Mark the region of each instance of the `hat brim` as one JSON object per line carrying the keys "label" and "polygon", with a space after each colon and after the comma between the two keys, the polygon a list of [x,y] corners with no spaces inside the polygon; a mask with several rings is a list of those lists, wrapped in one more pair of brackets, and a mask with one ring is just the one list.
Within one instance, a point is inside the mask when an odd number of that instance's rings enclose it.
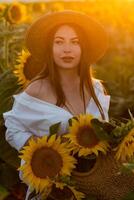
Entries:
{"label": "hat brim", "polygon": [[89,58],[90,56],[90,64],[96,63],[104,54],[108,47],[108,35],[104,29],[102,25],[101,25],[96,21],[90,17],[83,13],[78,12],[74,11],[66,10],[66,11],[50,13],[45,15],[41,17],[32,24],[26,34],[26,40],[25,38],[26,45],[31,54],[39,60],[43,60],[45,49],[45,44],[48,38],[48,34],[51,29],[55,26],[62,24],[73,23],[79,25],[85,32],[88,38],[87,39],[88,42],[90,47]]}

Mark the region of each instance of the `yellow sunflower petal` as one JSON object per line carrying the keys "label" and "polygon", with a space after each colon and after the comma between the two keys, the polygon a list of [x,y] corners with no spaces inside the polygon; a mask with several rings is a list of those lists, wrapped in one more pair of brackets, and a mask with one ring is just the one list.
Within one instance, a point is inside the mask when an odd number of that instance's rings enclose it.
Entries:
{"label": "yellow sunflower petal", "polygon": [[26,66],[27,61],[28,59],[31,55],[29,51],[27,50],[23,51],[25,50],[22,50],[21,54],[18,54],[18,57],[16,61],[19,63],[15,65],[15,68],[13,72],[14,74],[18,79],[18,84],[20,84],[24,86],[26,86],[30,81],[26,76],[24,73],[24,69]]}
{"label": "yellow sunflower petal", "polygon": [[6,17],[7,21],[12,24],[19,24],[25,22],[26,17],[27,13],[27,10],[25,5],[21,3],[17,2],[12,2],[14,3],[10,4],[7,10]]}
{"label": "yellow sunflower petal", "polygon": [[[25,162],[19,169],[23,174],[23,178],[25,182],[27,182],[30,186],[36,190],[36,192],[41,192],[47,187],[51,187],[52,185],[53,180],[57,177],[58,174],[59,176],[66,175],[71,175],[72,170],[76,167],[75,166],[76,161],[74,157],[70,155],[70,151],[68,150],[66,145],[61,143],[61,139],[54,137],[56,136],[51,136],[48,141],[48,136],[44,136],[36,141],[32,139],[30,140],[29,145],[24,148],[21,152],[21,158],[26,161]],[[62,187],[62,185],[59,186]]]}
{"label": "yellow sunflower petal", "polygon": [[81,200],[81,199],[85,198],[85,194],[76,190],[74,187],[70,186],[67,187],[72,191],[74,195],[77,200]]}
{"label": "yellow sunflower petal", "polygon": [[126,159],[131,159],[134,155],[134,127],[123,139],[116,149],[117,153],[116,151],[115,158],[118,160],[120,160],[124,162],[128,160]]}
{"label": "yellow sunflower petal", "polygon": [[69,138],[70,142],[71,143],[73,147],[73,151],[76,153],[77,151],[79,156],[86,156],[93,153],[97,156],[98,156],[99,152],[100,151],[105,154],[107,154],[106,153],[108,149],[108,143],[105,141],[101,141],[99,140],[94,132],[94,130],[92,127],[91,121],[94,117],[92,115],[88,114],[82,115],[84,114],[80,114],[77,118],[77,120],[73,119],[72,120],[72,124],[69,128],[69,134],[65,137]]}

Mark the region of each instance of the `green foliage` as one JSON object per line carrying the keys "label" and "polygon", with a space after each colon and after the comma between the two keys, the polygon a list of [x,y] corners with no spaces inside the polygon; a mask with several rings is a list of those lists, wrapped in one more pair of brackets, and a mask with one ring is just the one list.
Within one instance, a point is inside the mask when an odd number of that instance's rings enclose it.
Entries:
{"label": "green foliage", "polygon": [[1,124],[0,129],[0,159],[9,165],[10,165],[16,169],[18,166],[19,168],[20,159],[18,157],[18,152],[14,149],[6,142],[5,137],[5,130],[6,130],[3,124],[2,126]]}
{"label": "green foliage", "polygon": [[126,172],[133,173],[132,171],[134,170],[134,162],[129,162],[131,163],[124,163],[122,169],[122,171]]}
{"label": "green foliage", "polygon": [[59,123],[56,123],[50,126],[49,131],[50,134],[48,135],[51,136],[58,133],[58,131],[60,127],[61,122],[57,122]]}
{"label": "green foliage", "polygon": [[78,121],[78,118],[77,117],[73,117],[69,119],[68,122],[69,126],[72,126],[72,119],[74,119]]}
{"label": "green foliage", "polygon": [[103,140],[110,140],[110,132],[115,128],[112,124],[105,122],[103,122],[97,119],[92,119],[91,121],[92,127],[94,131],[98,138],[98,139]]}
{"label": "green foliage", "polygon": [[59,180],[60,181],[70,186],[75,186],[75,181],[70,178],[72,177],[68,176],[61,176]]}
{"label": "green foliage", "polygon": [[18,162],[19,162],[18,158],[17,153],[5,140],[5,130],[3,118],[3,113],[11,109],[13,103],[13,99],[12,95],[17,92],[20,91],[20,87],[17,85],[17,81],[15,77],[12,73],[11,70],[9,70],[4,73],[0,75],[0,158],[6,162],[7,163],[15,167],[18,166]]}
{"label": "green foliage", "polygon": [[7,163],[0,161],[0,185],[3,185],[5,188],[10,189],[11,187],[19,182],[18,172],[17,172],[16,168],[12,167],[12,166],[7,164]]}
{"label": "green foliage", "polygon": [[[109,57],[101,63],[100,63],[95,67],[96,71],[96,76],[101,79],[104,80],[104,85],[108,91],[108,92],[111,96],[111,100],[110,113],[109,111],[110,117],[121,118],[121,117],[125,118],[129,118],[129,114],[128,110],[130,109],[133,114],[134,112],[134,100],[133,102],[134,96],[134,75],[133,60],[131,56],[129,61],[128,62],[127,56],[121,57],[123,56],[119,55],[117,60],[117,56],[113,55],[113,58]],[[115,53],[121,54],[115,50]]]}
{"label": "green foliage", "polygon": [[9,192],[8,193],[7,189],[0,185],[0,200],[4,200],[5,197],[8,196]]}
{"label": "green foliage", "polygon": [[134,121],[130,120],[129,119],[127,123],[120,123],[120,126],[118,126],[114,129],[113,133],[115,136],[116,137],[121,137],[122,136],[123,137],[127,135],[132,128],[134,128]]}
{"label": "green foliage", "polygon": [[13,94],[17,93],[17,92],[21,91],[21,89],[19,85],[17,83],[17,79],[13,74],[11,70],[9,70],[4,73],[0,75],[0,117],[2,117],[2,114],[7,111],[11,109],[13,102]]}
{"label": "green foliage", "polygon": [[6,128],[5,128],[2,114],[7,111],[11,109],[13,103],[13,99],[12,95],[21,90],[21,89],[17,84],[17,80],[10,70],[9,70],[0,75],[0,184],[4,185],[6,188],[10,188],[11,187],[19,181],[18,176],[17,171],[16,171],[20,164],[20,160],[18,157],[18,152],[9,145],[5,139],[5,134]]}
{"label": "green foliage", "polygon": [[92,195],[87,195],[89,196],[85,196],[87,197],[82,200],[97,200],[97,197],[96,197]]}
{"label": "green foliage", "polygon": [[9,69],[13,69],[16,63],[16,58],[18,54],[18,52],[20,52],[22,48],[23,45],[24,47],[24,35],[26,30],[28,26],[27,24],[16,25],[12,25],[5,20],[5,18],[1,18],[0,21],[0,41],[1,45],[0,56],[0,73],[7,71]]}
{"label": "green foliage", "polygon": [[134,191],[131,192],[121,199],[124,200],[133,200],[134,198]]}

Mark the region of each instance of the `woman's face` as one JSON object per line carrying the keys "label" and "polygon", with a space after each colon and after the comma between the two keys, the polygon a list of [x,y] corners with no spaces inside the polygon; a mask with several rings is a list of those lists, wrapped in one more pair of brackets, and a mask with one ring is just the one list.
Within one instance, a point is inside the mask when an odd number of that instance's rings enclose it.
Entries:
{"label": "woman's face", "polygon": [[53,49],[53,57],[55,64],[59,67],[63,68],[68,69],[72,68],[77,67],[80,61],[81,55],[81,48],[80,46],[78,37],[76,33],[72,27],[68,25],[61,25],[57,30],[54,36]]}

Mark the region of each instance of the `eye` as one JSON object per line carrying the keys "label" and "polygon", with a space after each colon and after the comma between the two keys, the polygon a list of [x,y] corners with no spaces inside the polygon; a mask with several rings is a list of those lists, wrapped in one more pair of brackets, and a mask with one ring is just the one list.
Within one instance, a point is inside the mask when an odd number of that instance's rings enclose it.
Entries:
{"label": "eye", "polygon": [[72,42],[73,44],[78,45],[79,44],[79,40],[73,40]]}
{"label": "eye", "polygon": [[54,42],[55,44],[59,44],[59,45],[63,43],[63,41],[61,40],[55,40]]}

